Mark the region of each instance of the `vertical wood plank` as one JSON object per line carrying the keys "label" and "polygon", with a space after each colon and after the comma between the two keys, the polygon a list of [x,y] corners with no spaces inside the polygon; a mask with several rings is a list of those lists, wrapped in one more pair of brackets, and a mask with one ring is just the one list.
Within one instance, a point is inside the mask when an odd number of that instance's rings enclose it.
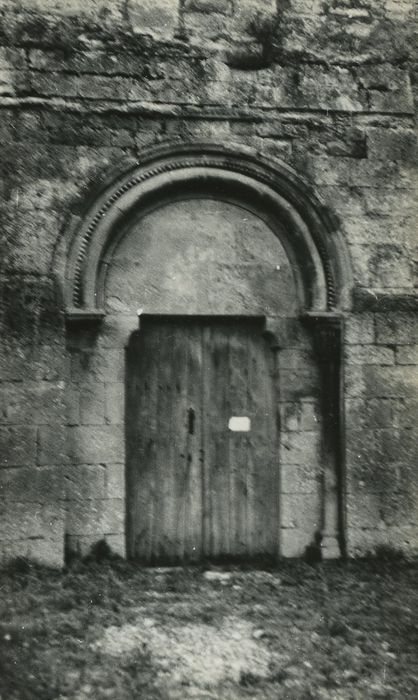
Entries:
{"label": "vertical wood plank", "polygon": [[[278,523],[278,472],[275,415],[270,351],[261,335],[261,322],[238,320],[154,318],[147,321],[128,352],[127,416],[127,482],[129,554],[149,563],[197,560],[202,557],[253,556],[277,553]],[[228,430],[228,422],[232,415],[247,416],[251,421],[251,432],[241,433]]]}

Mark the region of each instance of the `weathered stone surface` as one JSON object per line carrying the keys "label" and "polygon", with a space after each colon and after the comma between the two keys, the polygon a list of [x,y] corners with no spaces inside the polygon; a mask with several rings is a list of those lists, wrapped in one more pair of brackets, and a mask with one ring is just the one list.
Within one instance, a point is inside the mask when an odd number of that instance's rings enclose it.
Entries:
{"label": "weathered stone surface", "polygon": [[280,459],[282,463],[305,465],[309,465],[316,462],[318,458],[318,445],[320,437],[318,432],[310,431],[302,431],[300,432],[290,432],[288,433],[282,432],[281,436]]}
{"label": "weathered stone surface", "polygon": [[67,448],[70,461],[74,463],[81,463],[98,464],[110,462],[118,462],[124,459],[124,430],[119,426],[79,426],[77,427],[69,427],[67,433]]}
{"label": "weathered stone surface", "polygon": [[106,348],[93,352],[88,350],[71,353],[71,378],[73,382],[82,384],[88,381],[101,383],[122,381],[124,377],[125,360],[123,351],[121,349]]}
{"label": "weathered stone surface", "polygon": [[82,387],[80,393],[80,412],[81,424],[86,425],[102,425],[105,421],[105,385],[99,382]]}
{"label": "weathered stone surface", "polygon": [[415,163],[417,162],[417,137],[415,133],[412,129],[408,130],[404,129],[392,130],[378,128],[368,129],[367,138],[368,157],[386,161],[401,161]]}
{"label": "weathered stone surface", "polygon": [[280,408],[281,426],[284,431],[309,431],[318,429],[322,419],[320,407],[317,402],[310,400],[304,400],[293,402],[284,402],[280,404]]}
{"label": "weathered stone surface", "polygon": [[389,344],[408,345],[418,341],[418,320],[416,315],[412,314],[398,313],[394,314],[376,314],[375,320],[376,328],[376,342],[379,344]]}
{"label": "weathered stone surface", "polygon": [[127,10],[128,18],[134,32],[138,34],[150,34],[167,38],[173,36],[178,29],[179,16],[178,18],[179,6],[177,0],[131,0],[127,6]]}
{"label": "weathered stone surface", "polygon": [[125,498],[125,464],[121,462],[113,464],[110,463],[106,464],[105,481],[106,479],[106,494],[107,498]]}
{"label": "weathered stone surface", "polygon": [[107,497],[106,488],[106,469],[105,465],[88,465],[78,464],[76,465],[68,465],[63,469],[64,474],[65,498],[70,501],[79,500],[103,499]]}
{"label": "weathered stone surface", "polygon": [[64,425],[45,425],[38,427],[37,433],[37,464],[41,466],[48,465],[57,465],[66,463],[67,459],[66,438],[66,431]]}
{"label": "weathered stone surface", "polygon": [[125,384],[121,381],[116,383],[109,383],[105,385],[105,421],[112,424],[123,424],[125,416]]}
{"label": "weathered stone surface", "polygon": [[304,494],[282,494],[280,498],[280,504],[282,512],[282,518],[281,520],[283,528],[293,528],[302,530],[307,530],[311,532],[311,539],[313,534],[320,526],[319,518],[320,514],[317,503],[310,493]]}
{"label": "weathered stone surface", "polygon": [[6,564],[14,560],[20,556],[30,561],[34,561],[49,567],[62,568],[64,564],[64,541],[63,532],[55,538],[49,537],[47,533],[36,537],[31,536],[28,531],[22,539],[0,540],[0,560],[1,564]]}
{"label": "weathered stone surface", "polygon": [[125,510],[124,500],[120,499],[79,499],[81,500],[69,501],[67,507],[66,530],[69,535],[93,536],[98,540],[109,534],[122,534],[124,530]]}
{"label": "weathered stone surface", "polygon": [[388,64],[384,65],[370,66],[366,68],[360,68],[359,73],[361,84],[367,89],[369,102],[372,111],[389,112],[400,112],[413,113],[413,97],[411,88],[410,77],[407,71],[401,68]]}
{"label": "weathered stone surface", "polygon": [[319,499],[319,481],[316,472],[316,464],[308,465],[280,464],[281,474],[281,494],[312,494],[313,499]]}
{"label": "weathered stone surface", "polygon": [[16,382],[3,382],[1,386],[0,403],[0,424],[21,424],[32,425],[62,423],[64,412],[64,382],[32,382],[28,381],[23,384]]}
{"label": "weathered stone surface", "polygon": [[351,315],[346,319],[345,326],[345,332],[344,341],[349,345],[357,345],[361,344],[369,346],[374,343],[375,339],[374,318],[373,314],[364,314],[357,316]]}
{"label": "weathered stone surface", "polygon": [[418,366],[418,344],[407,346],[401,346],[397,349],[396,354],[396,363],[402,365],[413,365]]}
{"label": "weathered stone surface", "polygon": [[418,367],[412,369],[408,366],[389,367],[365,366],[363,372],[366,392],[371,397],[390,397],[399,398],[403,397],[408,398],[415,396],[418,389]]}
{"label": "weathered stone surface", "polygon": [[208,13],[215,12],[228,15],[232,13],[233,8],[233,4],[231,0],[186,0],[183,6],[184,10],[201,12]]}
{"label": "weathered stone surface", "polygon": [[389,428],[393,425],[394,419],[393,410],[393,400],[385,398],[374,399],[362,398],[348,398],[345,403],[345,420],[347,432],[350,433],[361,425],[367,428],[380,428],[382,427]]}
{"label": "weathered stone surface", "polygon": [[363,554],[381,543],[417,550],[416,465],[418,362],[418,263],[416,175],[417,154],[413,94],[416,88],[414,0],[380,0],[376,3],[321,0],[246,0],[238,3],[227,0],[96,0],[29,0],[17,3],[2,2],[0,29],[0,216],[1,220],[0,401],[2,557],[31,556],[54,565],[62,564],[66,513],[68,546],[83,554],[103,535],[117,552],[124,554],[125,484],[125,346],[138,325],[137,308],[156,313],[237,313],[269,316],[268,328],[277,337],[277,424],[281,431],[281,553],[299,557],[310,542],[319,517],[325,396],[309,329],[300,320],[303,304],[295,281],[299,274],[290,248],[281,245],[267,211],[259,221],[253,212],[215,192],[186,206],[182,202],[132,218],[108,268],[105,289],[107,317],[99,329],[65,329],[63,313],[70,218],[75,228],[96,196],[120,174],[145,158],[144,149],[166,140],[232,143],[290,164],[307,184],[306,192],[319,196],[316,212],[328,210],[348,247],[353,284],[346,307],[343,357],[348,500],[348,554]]}
{"label": "weathered stone surface", "polygon": [[393,365],[395,362],[395,352],[393,348],[380,346],[378,347],[370,345],[352,345],[347,347],[346,355],[346,359],[349,364],[366,365]]}
{"label": "weathered stone surface", "polygon": [[50,467],[34,468],[30,466],[29,468],[23,467],[19,469],[13,468],[9,469],[5,468],[0,471],[0,498],[5,504],[14,502],[21,503],[29,502],[38,503],[55,503],[64,498],[64,486],[63,473],[61,467]]}
{"label": "weathered stone surface", "polygon": [[22,425],[10,427],[0,426],[0,467],[10,467],[31,466],[36,464],[36,428],[32,426]]}
{"label": "weathered stone surface", "polygon": [[57,540],[63,538],[64,510],[63,502],[49,503],[39,502],[25,502],[21,503],[13,502],[12,508],[6,503],[0,502],[0,517],[2,540],[7,541],[30,539],[52,539]]}

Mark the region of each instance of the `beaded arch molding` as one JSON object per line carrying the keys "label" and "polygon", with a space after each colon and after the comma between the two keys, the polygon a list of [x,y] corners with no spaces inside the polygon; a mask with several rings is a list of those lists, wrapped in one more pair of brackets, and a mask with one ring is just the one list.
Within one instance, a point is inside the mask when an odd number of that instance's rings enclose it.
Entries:
{"label": "beaded arch molding", "polygon": [[[238,146],[234,148],[204,143],[181,144],[175,143],[158,147],[146,152],[143,157],[130,172],[118,177],[107,185],[85,215],[72,240],[66,275],[66,304],[73,309],[97,310],[96,302],[85,298],[86,273],[91,249],[95,236],[113,210],[124,211],[119,202],[135,189],[161,176],[167,175],[168,182],[172,174],[193,169],[206,170],[208,174],[221,171],[232,176],[244,176],[254,183],[254,192],[257,185],[263,185],[286,201],[304,222],[321,263],[326,295],[325,306],[320,311],[332,311],[341,305],[342,291],[349,287],[348,258],[344,244],[338,233],[335,219],[322,204],[318,198],[294,170],[278,159],[266,158],[251,149]],[[130,207],[141,206],[140,201],[135,200]],[[108,236],[110,237],[112,228],[110,224]],[[106,247],[105,239],[102,250]]]}

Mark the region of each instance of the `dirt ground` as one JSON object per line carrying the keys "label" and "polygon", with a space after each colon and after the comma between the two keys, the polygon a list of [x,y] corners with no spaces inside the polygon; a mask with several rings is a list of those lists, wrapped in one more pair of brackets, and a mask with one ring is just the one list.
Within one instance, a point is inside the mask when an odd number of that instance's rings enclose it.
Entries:
{"label": "dirt ground", "polygon": [[77,563],[62,573],[22,563],[1,574],[0,655],[0,700],[103,700],[159,699],[238,700],[243,698],[337,700],[364,698],[418,698],[418,562],[392,561],[369,561],[309,565],[299,562],[283,563],[273,570],[248,570],[237,568],[142,569],[115,559],[111,561]]}

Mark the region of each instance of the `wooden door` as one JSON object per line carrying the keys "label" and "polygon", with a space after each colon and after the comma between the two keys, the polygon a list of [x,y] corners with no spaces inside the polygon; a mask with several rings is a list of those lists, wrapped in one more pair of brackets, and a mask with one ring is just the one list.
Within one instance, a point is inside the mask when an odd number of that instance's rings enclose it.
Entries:
{"label": "wooden door", "polygon": [[133,336],[128,351],[127,368],[127,526],[129,555],[147,563],[166,563],[198,561],[204,558],[244,558],[278,555],[278,450],[276,436],[276,413],[274,403],[274,356],[262,334],[261,319],[225,319],[190,317],[146,317],[141,322],[141,330]]}

